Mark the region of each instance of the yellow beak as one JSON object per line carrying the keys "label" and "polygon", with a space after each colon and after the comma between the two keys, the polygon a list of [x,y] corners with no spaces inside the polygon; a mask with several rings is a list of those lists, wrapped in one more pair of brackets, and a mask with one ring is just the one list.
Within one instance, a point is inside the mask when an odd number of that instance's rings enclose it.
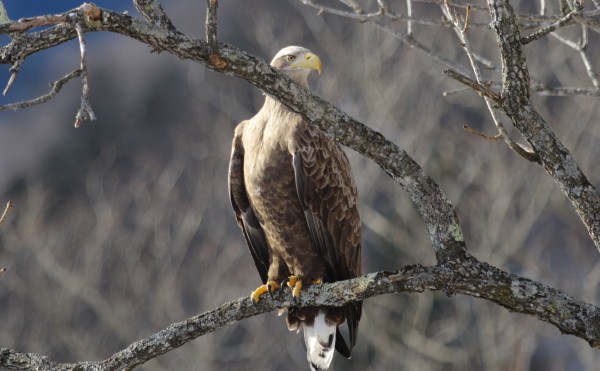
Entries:
{"label": "yellow beak", "polygon": [[307,53],[299,60],[290,64],[290,66],[316,70],[320,75],[322,70],[322,65],[320,59],[316,54],[311,53]]}

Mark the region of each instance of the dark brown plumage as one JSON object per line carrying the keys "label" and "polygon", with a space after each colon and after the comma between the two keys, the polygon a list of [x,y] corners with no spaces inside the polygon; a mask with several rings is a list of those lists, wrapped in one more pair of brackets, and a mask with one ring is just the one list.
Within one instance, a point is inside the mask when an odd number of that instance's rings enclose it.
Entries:
{"label": "dark brown plumage", "polygon": [[[252,119],[244,121],[236,127],[230,164],[229,183],[231,200],[236,216],[264,285],[252,294],[255,301],[265,292],[278,288],[278,284],[291,276],[298,279],[294,292],[295,297],[302,287],[317,281],[332,282],[356,277],[361,274],[361,249],[357,191],[347,157],[338,144],[328,139],[319,131],[311,127],[297,114],[290,111],[279,102],[267,96],[263,107]],[[304,328],[310,367],[319,370],[328,368],[333,353],[331,344],[335,339],[335,348],[346,357],[350,357],[351,350],[355,344],[362,303],[357,301],[342,308],[293,308],[288,311],[287,322],[290,331]],[[307,88],[307,77],[312,68],[320,72],[321,64],[317,56],[300,47],[286,47],[277,54],[270,64]],[[350,345],[346,344],[337,328],[345,320],[349,323]]]}

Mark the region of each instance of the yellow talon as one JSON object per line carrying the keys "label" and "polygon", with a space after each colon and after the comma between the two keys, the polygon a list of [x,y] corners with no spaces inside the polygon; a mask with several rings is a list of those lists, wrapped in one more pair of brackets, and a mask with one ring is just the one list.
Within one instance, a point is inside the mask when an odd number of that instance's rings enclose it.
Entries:
{"label": "yellow talon", "polygon": [[302,280],[297,279],[294,286],[293,285],[292,295],[295,300],[297,300],[299,299],[301,294],[301,290],[303,286]]}
{"label": "yellow talon", "polygon": [[251,295],[252,300],[256,303],[258,303],[260,299],[260,296],[265,293],[268,292],[268,288],[267,285],[262,285],[252,292]]}
{"label": "yellow talon", "polygon": [[298,277],[294,276],[290,276],[287,281],[287,285],[291,288],[293,288],[296,284],[298,280]]}
{"label": "yellow talon", "polygon": [[[292,298],[294,303],[297,303],[301,295],[301,291],[304,285],[302,279],[296,276],[290,276],[283,281],[282,284],[284,283],[288,285],[292,290]],[[320,285],[323,283],[322,279],[316,279],[310,282],[311,284]]]}
{"label": "yellow talon", "polygon": [[277,282],[270,280],[264,285],[262,285],[255,290],[251,293],[251,297],[254,302],[254,303],[258,303],[260,299],[260,296],[266,293],[272,294],[274,290],[275,290],[281,287],[280,286]]}

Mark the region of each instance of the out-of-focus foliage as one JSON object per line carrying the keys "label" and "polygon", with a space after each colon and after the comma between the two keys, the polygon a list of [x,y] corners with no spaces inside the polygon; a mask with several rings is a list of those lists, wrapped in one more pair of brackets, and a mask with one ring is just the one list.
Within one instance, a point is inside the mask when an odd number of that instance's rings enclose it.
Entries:
{"label": "out-of-focus foliage", "polygon": [[[75,81],[52,102],[26,111],[0,114],[0,201],[11,199],[15,205],[0,230],[0,265],[10,268],[0,279],[0,346],[47,355],[58,361],[103,360],[126,345],[174,322],[250,293],[260,282],[228,201],[227,171],[233,127],[259,109],[263,98],[260,92],[246,83],[168,55],[156,55],[139,43],[114,35],[88,35],[91,102],[99,120],[73,130],[72,122],[79,103],[79,86]],[[458,86],[442,75],[443,66],[373,26],[325,14],[319,15],[297,1],[247,1],[243,4],[222,0],[219,5],[219,38],[268,59],[282,47],[296,43],[309,48],[323,59],[324,74],[311,80],[313,91],[405,148],[439,184],[456,206],[470,251],[479,258],[504,269],[538,280],[589,302],[597,303],[600,272],[598,253],[567,199],[540,166],[524,161],[500,142],[489,142],[463,131],[462,124],[493,133],[494,127],[481,99],[470,91],[445,97],[441,94]],[[473,298],[427,293],[376,297],[365,302],[357,347],[351,362],[336,356],[332,368],[340,370],[578,370],[595,369],[600,357],[581,340],[561,335],[557,329],[528,316],[511,314],[501,307]],[[302,336],[287,332],[283,319],[271,312],[224,328],[144,365],[140,369],[285,370],[306,368]],[[427,234],[407,196],[376,165],[349,152],[361,197],[364,272],[388,270],[410,263],[434,264]],[[538,98],[537,107],[575,157],[594,185],[599,183],[600,130],[597,98]],[[531,74],[543,82],[566,85],[584,85],[582,63],[569,49],[547,37],[526,47]],[[78,63],[77,44],[70,43],[28,59],[13,88],[30,96],[44,92],[47,82],[60,77]],[[203,36],[204,1],[165,1],[165,9],[184,33]],[[415,33],[435,50],[462,64],[466,60],[450,28],[415,25]],[[489,59],[497,59],[494,36],[484,28],[473,29],[471,43]],[[440,15],[436,6],[423,4],[416,11],[428,16]],[[517,5],[517,9],[535,11],[531,4]],[[402,13],[404,2],[397,2],[395,10]],[[597,62],[599,49],[590,52]]]}

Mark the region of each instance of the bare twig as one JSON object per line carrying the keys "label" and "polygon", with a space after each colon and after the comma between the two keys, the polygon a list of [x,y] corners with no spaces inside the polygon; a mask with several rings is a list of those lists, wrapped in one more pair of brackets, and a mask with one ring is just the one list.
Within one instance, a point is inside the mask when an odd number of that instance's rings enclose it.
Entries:
{"label": "bare twig", "polygon": [[569,87],[551,87],[541,84],[536,84],[531,86],[531,91],[536,93],[541,96],[560,96],[564,97],[573,96],[593,96],[595,97],[600,96],[600,91],[595,88]]}
{"label": "bare twig", "polygon": [[[413,14],[412,7],[412,0],[406,0],[407,12],[408,17],[411,18],[412,18]],[[413,24],[412,21],[408,21],[407,24],[407,36],[411,37],[412,35]]]}
{"label": "bare twig", "polygon": [[217,16],[218,0],[207,0],[207,9],[205,30],[207,43],[211,46],[212,49],[216,51],[217,47]]}
{"label": "bare twig", "polygon": [[550,34],[555,38],[564,44],[577,51],[579,54],[585,67],[586,72],[592,83],[596,89],[596,93],[592,95],[598,95],[600,92],[600,80],[597,74],[594,70],[591,62],[588,56],[587,52],[588,42],[589,42],[588,35],[588,31],[589,24],[581,22],[582,32],[581,38],[579,42],[575,42],[568,39],[558,34],[554,33]]}
{"label": "bare twig", "polygon": [[464,24],[462,30],[463,33],[466,33],[468,30],[469,24],[471,17],[471,8],[469,5],[466,9],[466,12]]}
{"label": "bare twig", "polygon": [[600,82],[597,74],[593,69],[593,67],[586,52],[584,48],[582,48],[579,52],[585,67],[587,73],[594,86],[597,90],[599,93],[600,91]]}
{"label": "bare twig", "polygon": [[17,60],[10,69],[9,72],[11,72],[11,75],[3,92],[3,96],[7,96],[6,95],[12,86],[15,80],[20,69],[20,68],[22,61],[21,59],[17,59]]}
{"label": "bare twig", "polygon": [[36,27],[39,27],[52,25],[65,24],[69,23],[74,16],[76,12],[82,12],[88,19],[95,20],[99,20],[101,16],[100,8],[92,3],[85,3],[72,11],[56,15],[47,15],[28,18],[22,18],[15,22],[5,23],[0,25],[0,34],[13,33],[22,33]]}
{"label": "bare twig", "polygon": [[491,90],[488,85],[477,82],[466,76],[458,72],[448,69],[443,71],[446,75],[455,80],[465,85],[478,92],[481,96],[487,97],[491,99],[496,103],[500,102],[500,98],[499,94]]}
{"label": "bare twig", "polygon": [[[63,24],[68,24],[75,17],[77,12],[81,12],[87,19],[98,20],[101,18],[101,10],[93,4],[89,3],[84,3],[79,8],[67,13],[56,15],[48,15],[21,19],[16,22],[7,23],[0,25],[0,34],[7,33],[22,33],[32,28],[43,26]],[[3,92],[3,96],[7,94],[12,86],[16,78],[26,54],[15,57],[10,70],[11,75]],[[45,98],[50,98],[52,97],[43,96],[31,101],[18,103],[17,105],[26,104],[26,106],[20,107],[15,107],[15,105],[7,105],[2,107],[11,107],[11,109],[29,107],[29,106],[45,102]],[[42,101],[39,100],[41,97]]]}
{"label": "bare twig", "polygon": [[443,91],[442,94],[444,97],[462,93],[469,91],[471,91],[471,89],[470,88],[465,86],[466,87],[462,87],[451,90]]}
{"label": "bare twig", "polygon": [[545,15],[546,11],[546,1],[544,0],[540,0],[540,15]]}
{"label": "bare twig", "polygon": [[532,151],[526,149],[519,144],[511,140],[506,141],[506,138],[509,138],[505,130],[504,125],[499,125],[499,130],[498,134],[491,136],[478,131],[472,128],[467,125],[463,125],[463,129],[469,133],[474,134],[487,140],[494,141],[501,139],[504,139],[508,146],[514,151],[522,157],[532,162],[541,163],[539,156]]}
{"label": "bare twig", "polygon": [[497,140],[502,139],[502,137],[500,133],[497,134],[492,136],[490,135],[485,134],[476,130],[465,124],[463,127],[464,130],[472,134],[474,134],[483,138],[487,140],[493,141]]}
{"label": "bare twig", "polygon": [[68,23],[69,19],[67,14],[61,14],[59,15],[48,15],[29,18],[24,18],[19,20],[15,22],[7,23],[0,25],[0,33],[22,33],[30,29],[37,27],[60,24],[63,23]]}
{"label": "bare twig", "polygon": [[464,74],[469,74],[463,67],[456,63],[452,60],[441,55],[437,53],[430,48],[418,41],[414,36],[410,37],[400,32],[399,32],[388,26],[375,21],[375,25],[381,30],[398,39],[402,42],[410,46],[414,47],[424,53],[430,57],[434,60],[450,68],[458,71]]}
{"label": "bare twig", "polygon": [[339,0],[340,2],[349,7],[356,13],[360,13],[364,11],[363,10],[358,2],[354,0]]}
{"label": "bare twig", "polygon": [[524,45],[536,40],[568,24],[572,21],[574,16],[578,16],[582,14],[583,10],[583,6],[579,2],[575,2],[574,9],[554,23],[544,27],[533,33],[528,36],[521,38],[521,43]]}
{"label": "bare twig", "polygon": [[550,33],[550,37],[551,36],[562,42],[564,44],[575,50],[579,51],[580,49],[580,44],[577,42],[572,41],[564,37],[557,33]]}
{"label": "bare twig", "polygon": [[[9,211],[13,206],[12,202],[10,201],[8,201],[2,214],[0,217],[0,223],[1,225],[4,221]],[[6,268],[0,268],[0,275],[6,271]]]}
{"label": "bare twig", "polygon": [[[479,87],[484,86],[488,94],[484,94],[483,97],[488,110],[499,133],[498,135],[503,138],[507,145],[517,153],[527,160],[540,163],[540,161],[537,155],[531,150],[524,147],[513,140],[508,134],[503,124],[499,118],[493,105],[499,103],[499,99],[491,98],[498,95],[494,93],[490,96],[491,91],[488,86],[483,85],[481,72],[471,47],[470,42],[467,36],[468,26],[471,12],[469,7],[466,8],[466,14],[465,19],[461,22],[454,9],[450,7],[448,1],[445,1],[445,5],[442,9],[447,17],[454,25],[454,29],[461,42],[469,60],[476,79],[476,83]],[[466,76],[462,76],[463,82],[470,80]],[[488,137],[481,133],[477,133],[479,136]]]}
{"label": "bare twig", "polygon": [[227,63],[223,60],[219,54],[218,50],[217,33],[217,16],[218,0],[207,0],[207,5],[208,5],[206,17],[206,23],[205,25],[207,42],[211,48],[211,52],[209,58],[212,65],[217,69],[223,69],[227,67]]}
{"label": "bare twig", "polygon": [[[416,17],[409,15],[406,16],[401,14],[391,12],[390,10],[385,11],[380,7],[377,12],[365,13],[360,7],[358,13],[357,11],[351,12],[319,4],[311,0],[298,0],[306,5],[323,12],[355,20],[361,22],[365,22],[385,19],[386,17],[395,21],[403,21],[415,24],[446,27],[452,27],[452,25],[439,19]],[[486,27],[488,24],[481,22],[475,22],[471,25],[478,27]]]}
{"label": "bare twig", "polygon": [[0,106],[0,111],[22,109],[41,104],[47,102],[60,92],[64,84],[76,77],[80,77],[82,72],[80,69],[77,69],[60,79],[50,84],[51,88],[51,91],[44,95],[38,97],[31,100],[8,104]]}
{"label": "bare twig", "polygon": [[0,223],[1,225],[4,221],[9,211],[13,206],[13,203],[10,201],[8,201],[2,214],[0,217]]}
{"label": "bare twig", "polygon": [[161,4],[160,1],[154,0],[133,0],[134,5],[139,12],[150,22],[157,25],[161,28],[171,31],[175,31],[176,29],[169,17],[168,17]]}
{"label": "bare twig", "polygon": [[80,62],[80,68],[82,80],[82,87],[81,104],[76,116],[74,125],[77,129],[82,122],[87,120],[92,121],[96,119],[95,115],[89,102],[89,90],[87,69],[86,50],[86,46],[82,28],[77,22],[74,26],[77,32],[80,48],[80,53],[81,57]]}

